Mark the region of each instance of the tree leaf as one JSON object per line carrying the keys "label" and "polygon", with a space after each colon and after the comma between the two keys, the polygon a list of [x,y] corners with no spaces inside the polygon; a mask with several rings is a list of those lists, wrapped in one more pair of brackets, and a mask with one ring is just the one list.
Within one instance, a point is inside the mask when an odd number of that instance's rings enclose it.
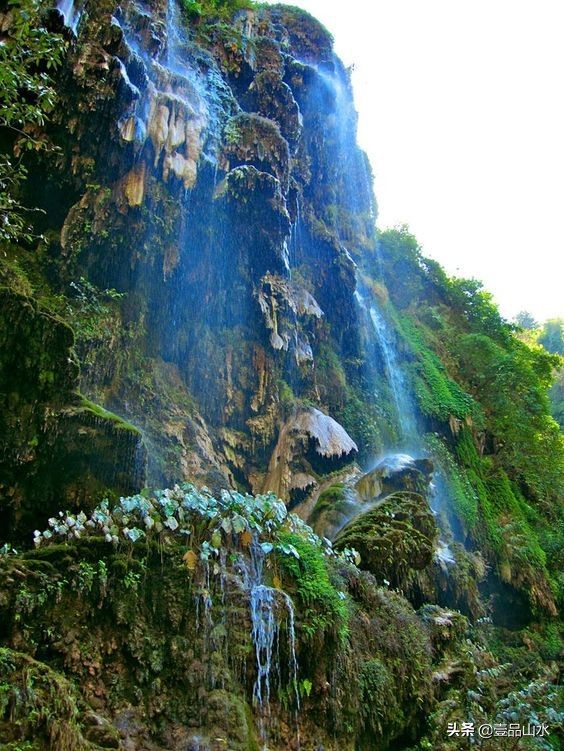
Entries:
{"label": "tree leaf", "polygon": [[221,533],[219,530],[215,530],[212,535],[211,540],[211,544],[214,548],[219,549],[221,546],[222,540]]}
{"label": "tree leaf", "polygon": [[197,557],[196,553],[192,550],[188,550],[183,556],[183,560],[188,570],[192,571],[195,570],[197,563]]}
{"label": "tree leaf", "polygon": [[244,530],[240,535],[240,539],[241,545],[245,546],[243,547],[248,547],[252,541],[252,533],[248,530]]}

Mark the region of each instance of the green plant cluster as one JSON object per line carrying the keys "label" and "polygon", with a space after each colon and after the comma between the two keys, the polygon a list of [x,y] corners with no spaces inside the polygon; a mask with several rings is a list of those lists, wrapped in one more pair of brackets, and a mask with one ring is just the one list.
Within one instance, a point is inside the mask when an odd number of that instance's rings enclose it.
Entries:
{"label": "green plant cluster", "polygon": [[457,345],[461,374],[485,410],[487,430],[495,437],[497,459],[501,461],[506,470],[511,472],[538,502],[552,501],[558,496],[564,482],[564,437],[550,414],[547,391],[552,383],[554,369],[558,364],[558,358],[539,349],[533,349],[513,338],[509,345],[502,346],[491,337],[484,334],[467,334],[459,337]]}
{"label": "green plant cluster", "polygon": [[251,0],[181,0],[181,5],[183,13],[187,19],[191,21],[218,18],[225,20],[229,20],[233,14],[238,10],[254,8],[255,3]]}
{"label": "green plant cluster", "polygon": [[446,422],[452,416],[462,420],[470,416],[478,418],[479,412],[479,406],[473,398],[461,388],[459,384],[449,377],[441,360],[429,347],[425,342],[422,330],[416,325],[412,319],[398,313],[395,317],[396,325],[407,342],[414,356],[413,367],[415,374],[415,391],[421,411],[424,415]]}
{"label": "green plant cluster", "polygon": [[[288,531],[280,534],[280,545],[278,549],[277,560],[284,578],[295,591],[299,600],[303,607],[303,616],[302,627],[307,639],[322,641],[327,632],[333,633],[340,645],[344,646],[348,636],[348,622],[349,614],[344,594],[336,588],[330,580],[327,559],[321,546],[314,546],[296,532]],[[283,545],[298,552],[295,556],[279,555],[285,551]]]}
{"label": "green plant cluster", "polygon": [[9,0],[8,5],[11,12],[5,18],[7,23],[3,28],[3,38],[0,47],[0,132],[12,147],[0,154],[0,241],[29,242],[34,238],[29,219],[29,208],[22,205],[20,198],[20,189],[29,174],[21,156],[27,151],[53,148],[40,130],[55,107],[57,95],[53,74],[61,64],[66,47],[66,43],[62,36],[47,31],[44,25],[42,3],[38,0]]}
{"label": "green plant cluster", "polygon": [[[265,556],[273,551],[300,559],[298,549],[286,541],[286,534],[296,535],[308,546],[318,549],[321,555],[333,556],[337,555],[328,539],[318,537],[308,525],[295,515],[288,513],[285,504],[272,493],[255,496],[224,490],[218,499],[205,488],[198,490],[190,483],[172,488],[123,498],[112,509],[107,499],[98,505],[89,517],[83,512],[76,514],[59,512],[58,516],[49,518],[49,528],[43,531],[34,530],[34,542],[36,547],[62,540],[71,541],[93,536],[102,537],[108,544],[133,544],[143,539],[154,540],[160,543],[182,541],[188,548],[187,552],[204,561],[217,556],[224,545],[237,539],[242,540],[242,544],[248,546],[252,539],[259,541]],[[355,561],[355,551],[348,548],[342,552],[345,559]]]}
{"label": "green plant cluster", "polygon": [[[519,751],[555,751],[561,747],[560,741],[564,718],[562,707],[563,688],[559,684],[557,663],[538,663],[539,655],[528,634],[521,640],[518,635],[500,632],[492,627],[488,618],[481,619],[465,633],[449,633],[445,625],[459,616],[451,612],[437,612],[433,618],[433,606],[425,606],[420,612],[426,622],[433,620],[442,624],[440,628],[432,628],[431,635],[434,650],[439,667],[434,677],[438,682],[437,701],[427,719],[426,732],[416,745],[411,746],[405,751],[427,751],[438,748],[448,751],[457,751],[461,746],[461,736],[444,737],[448,723],[472,722],[476,728],[483,724],[495,724],[524,726],[548,724],[548,733],[541,737],[506,738],[509,748]],[[499,737],[494,737],[480,746],[487,751],[495,751],[499,744]],[[448,674],[449,666],[455,666],[457,673],[456,678]]]}

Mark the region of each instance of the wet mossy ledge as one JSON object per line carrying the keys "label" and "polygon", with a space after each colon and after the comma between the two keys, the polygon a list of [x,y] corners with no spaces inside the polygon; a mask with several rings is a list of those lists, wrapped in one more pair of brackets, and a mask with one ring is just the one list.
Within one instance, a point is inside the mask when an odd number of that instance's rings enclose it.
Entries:
{"label": "wet mossy ledge", "polygon": [[125,431],[130,433],[136,438],[140,438],[141,434],[139,430],[133,425],[117,415],[85,398],[83,395],[80,395],[80,401],[72,414],[88,416],[92,419],[97,419],[103,421],[109,421],[116,431]]}
{"label": "wet mossy ledge", "polygon": [[[123,748],[127,747],[237,749],[317,747],[321,742],[326,749],[371,748],[361,740],[377,731],[383,749],[405,732],[406,723],[414,737],[423,726],[425,709],[434,701],[431,678],[432,648],[429,633],[409,604],[397,594],[382,590],[353,564],[354,550],[339,554],[272,495],[254,497],[226,491],[219,498],[186,486],[121,499],[116,505],[104,502],[90,514],[56,514],[43,531],[35,531],[36,548],[22,555],[6,549],[0,557],[4,586],[0,603],[3,646],[0,656],[1,707],[0,738],[4,743],[30,742],[30,748]],[[403,721],[385,709],[392,696],[407,703],[402,712]],[[378,652],[378,676],[374,676],[374,649]],[[408,706],[407,696],[419,698]],[[410,662],[409,678],[403,667]]]}
{"label": "wet mossy ledge", "polygon": [[[378,584],[373,575],[357,567],[358,553],[350,547],[339,553],[272,495],[251,496],[227,490],[218,497],[187,485],[102,503],[90,514],[56,513],[45,529],[35,531],[35,548],[21,554],[6,545],[0,555],[3,585],[0,600],[0,740],[5,748],[38,750],[120,748],[239,750],[282,749],[425,749],[442,739],[447,722],[512,718],[525,722],[530,715],[558,730],[556,666],[549,667],[558,640],[554,631],[528,633],[528,648],[516,642],[497,643],[488,618],[472,624],[459,612],[428,603],[417,610],[398,592]],[[533,646],[546,668],[543,676],[518,695],[508,693],[510,662],[522,659]],[[448,740],[443,748],[455,751],[457,744]]]}

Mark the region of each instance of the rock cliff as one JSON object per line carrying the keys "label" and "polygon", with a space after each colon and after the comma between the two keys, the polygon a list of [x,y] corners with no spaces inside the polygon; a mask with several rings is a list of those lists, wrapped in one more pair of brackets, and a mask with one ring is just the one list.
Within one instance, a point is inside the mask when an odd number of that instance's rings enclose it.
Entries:
{"label": "rock cliff", "polygon": [[405,227],[378,233],[370,167],[356,143],[356,117],[348,71],[334,54],[330,33],[300,8],[220,0],[63,0],[55,6],[19,0],[0,12],[5,113],[0,124],[0,344],[0,568],[0,742],[8,749],[317,749],[456,749],[456,738],[446,738],[446,722],[545,719],[557,728],[554,663],[561,649],[558,609],[562,604],[562,437],[549,415],[546,392],[558,359],[521,343],[476,280],[452,279],[426,257]]}

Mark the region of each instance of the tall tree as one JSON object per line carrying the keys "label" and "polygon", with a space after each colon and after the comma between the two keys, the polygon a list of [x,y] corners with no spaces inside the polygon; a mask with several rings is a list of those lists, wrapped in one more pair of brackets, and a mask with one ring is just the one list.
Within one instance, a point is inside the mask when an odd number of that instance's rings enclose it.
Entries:
{"label": "tall tree", "polygon": [[31,240],[31,232],[26,214],[29,210],[19,202],[19,189],[27,174],[23,160],[23,156],[27,150],[48,148],[48,143],[41,130],[55,104],[57,96],[51,73],[61,64],[66,45],[62,36],[49,32],[44,26],[44,11],[39,0],[9,0],[7,10],[0,12],[0,27],[2,31],[0,53],[0,241]]}

